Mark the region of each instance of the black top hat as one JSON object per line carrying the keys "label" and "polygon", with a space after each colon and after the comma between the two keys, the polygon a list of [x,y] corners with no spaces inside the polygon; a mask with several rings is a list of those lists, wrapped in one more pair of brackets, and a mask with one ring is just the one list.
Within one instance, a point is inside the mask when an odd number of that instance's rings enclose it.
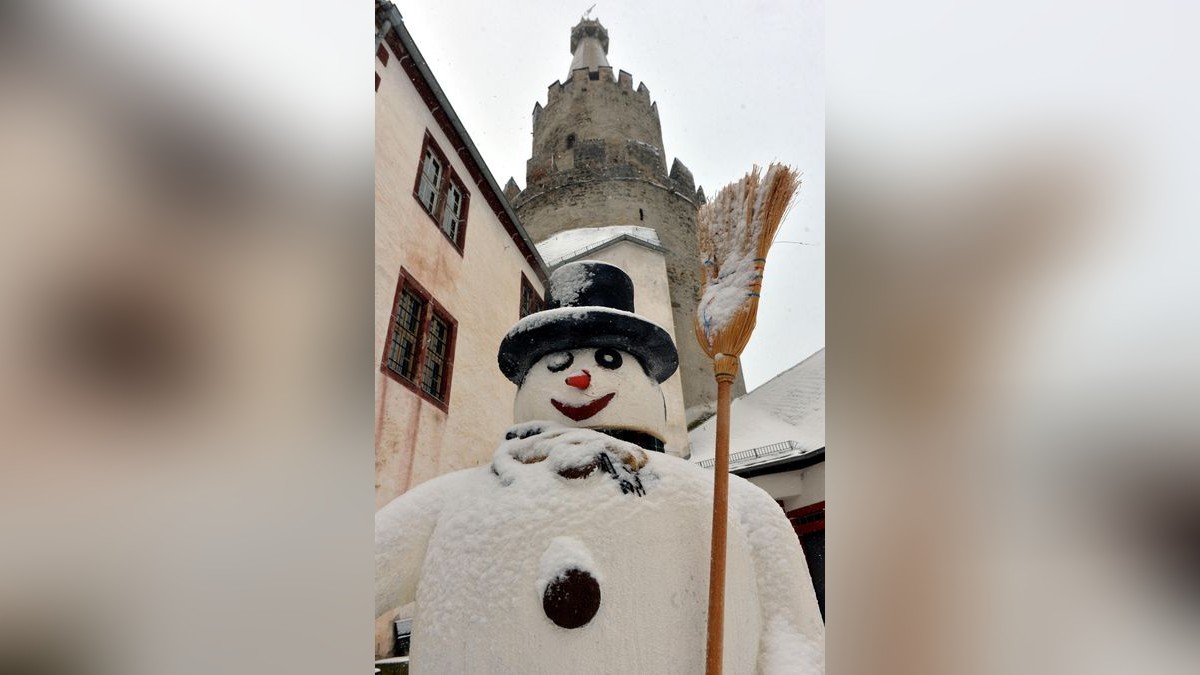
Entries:
{"label": "black top hat", "polygon": [[546,309],[523,318],[509,331],[500,344],[497,361],[503,374],[514,383],[521,384],[530,367],[545,355],[556,352],[589,347],[611,347],[635,355],[650,376],[660,383],[670,377],[678,367],[678,353],[669,333],[659,325],[634,314],[634,290],[631,278],[620,267],[597,261],[578,261],[560,267],[551,274],[546,295]]}

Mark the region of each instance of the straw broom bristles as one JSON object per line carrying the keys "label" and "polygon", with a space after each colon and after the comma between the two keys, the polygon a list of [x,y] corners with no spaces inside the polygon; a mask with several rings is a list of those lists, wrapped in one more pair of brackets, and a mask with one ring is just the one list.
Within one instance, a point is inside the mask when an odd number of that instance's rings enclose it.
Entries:
{"label": "straw broom bristles", "polygon": [[757,165],[741,180],[725,187],[698,214],[698,225],[702,263],[702,295],[695,322],[695,332],[702,348],[713,360],[718,390],[709,593],[706,671],[709,675],[720,675],[723,667],[723,628],[728,499],[728,467],[731,388],[739,366],[738,358],[749,340],[755,324],[766,254],[799,186],[799,174],[788,166],[772,163],[762,177]]}
{"label": "straw broom bristles", "polygon": [[723,188],[713,200],[700,209],[697,220],[702,264],[702,296],[696,317],[695,332],[704,351],[714,359],[721,354],[738,357],[746,346],[755,323],[766,255],[800,185],[799,172],[788,166],[772,162],[763,176],[757,165],[742,179]]}

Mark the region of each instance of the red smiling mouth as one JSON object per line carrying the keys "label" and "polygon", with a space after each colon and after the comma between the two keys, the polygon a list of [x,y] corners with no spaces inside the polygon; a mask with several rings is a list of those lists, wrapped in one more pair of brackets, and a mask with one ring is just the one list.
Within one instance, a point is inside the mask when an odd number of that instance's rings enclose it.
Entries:
{"label": "red smiling mouth", "polygon": [[595,415],[605,408],[615,395],[615,391],[582,406],[574,406],[563,403],[557,400],[551,399],[552,405],[561,413],[574,421],[581,421],[589,418]]}

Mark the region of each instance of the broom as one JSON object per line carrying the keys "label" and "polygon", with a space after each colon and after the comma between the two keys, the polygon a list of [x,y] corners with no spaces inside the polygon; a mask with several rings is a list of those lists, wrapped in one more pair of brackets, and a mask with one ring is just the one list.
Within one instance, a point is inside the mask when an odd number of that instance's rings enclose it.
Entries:
{"label": "broom", "polygon": [[714,199],[699,210],[697,219],[702,268],[701,297],[695,321],[695,332],[702,349],[714,360],[714,370],[718,388],[713,510],[710,569],[706,669],[707,675],[720,675],[723,663],[723,629],[728,500],[729,443],[731,388],[739,367],[739,357],[749,340],[754,328],[767,252],[800,184],[798,171],[773,162],[762,176],[757,165],[742,179],[723,188]]}

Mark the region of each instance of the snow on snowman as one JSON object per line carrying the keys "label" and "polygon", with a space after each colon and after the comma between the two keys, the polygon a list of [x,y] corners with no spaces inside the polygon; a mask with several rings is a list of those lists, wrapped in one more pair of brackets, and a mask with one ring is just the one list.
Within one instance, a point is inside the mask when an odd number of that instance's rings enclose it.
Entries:
{"label": "snow on snowman", "polygon": [[[521,319],[502,340],[497,360],[504,375],[517,384],[513,425],[487,465],[448,474],[424,483],[388,504],[376,514],[376,616],[415,600],[410,660],[413,673],[651,673],[704,673],[713,472],[662,452],[667,420],[660,385],[676,371],[679,357],[668,331],[634,313],[634,284],[621,268],[594,260],[560,266],[551,276],[544,310]],[[731,475],[725,622],[724,671],[731,674],[820,673],[824,668],[824,626],[799,542],[781,509],[765,491]]]}

